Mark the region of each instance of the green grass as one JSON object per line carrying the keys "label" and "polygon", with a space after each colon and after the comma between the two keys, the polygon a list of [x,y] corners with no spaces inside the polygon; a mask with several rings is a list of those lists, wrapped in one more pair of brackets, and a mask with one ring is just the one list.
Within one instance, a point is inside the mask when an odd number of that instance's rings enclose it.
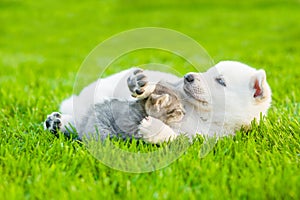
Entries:
{"label": "green grass", "polygon": [[[119,0],[95,1],[36,1],[0,0],[0,134],[0,199],[93,199],[97,198],[118,199],[249,199],[300,199],[300,140],[299,118],[300,38],[300,3],[296,0],[231,1],[227,0],[194,1],[186,2],[168,0],[163,3],[151,1],[123,1]],[[108,168],[92,156],[83,144],[61,137],[57,138],[42,130],[42,122],[47,114],[58,109],[59,103],[72,93],[75,77],[81,63],[91,50],[102,41],[113,35],[125,30],[146,26],[156,26],[174,29],[193,38],[205,47],[215,61],[230,59],[238,60],[267,71],[268,80],[273,92],[273,103],[267,118],[258,125],[253,124],[253,128],[250,132],[239,131],[235,137],[221,139],[205,158],[199,158],[200,140],[196,140],[186,153],[168,167],[149,173],[138,174],[126,173]],[[153,61],[177,66],[178,70],[183,70],[180,66],[181,61],[164,56],[146,56],[140,53],[133,59],[125,58],[119,62],[127,66]],[[113,68],[110,73],[121,71],[123,65]]]}

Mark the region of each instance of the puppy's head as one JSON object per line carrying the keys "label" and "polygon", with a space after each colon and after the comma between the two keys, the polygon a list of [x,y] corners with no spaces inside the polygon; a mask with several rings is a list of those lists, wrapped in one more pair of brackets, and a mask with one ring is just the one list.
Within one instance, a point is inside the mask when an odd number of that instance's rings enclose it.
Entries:
{"label": "puppy's head", "polygon": [[212,112],[217,113],[218,116],[224,114],[225,122],[229,120],[229,123],[237,121],[241,121],[243,125],[249,125],[255,117],[259,121],[260,114],[265,115],[271,103],[271,90],[266,79],[266,74],[264,70],[257,70],[239,62],[229,61],[224,61],[217,64],[204,73],[190,73],[185,75],[183,88],[185,93],[192,98],[192,103],[201,105],[197,107],[208,107],[212,109]]}
{"label": "puppy's head", "polygon": [[145,108],[146,112],[148,115],[156,118],[164,122],[165,124],[170,125],[174,123],[180,122],[184,116],[185,112],[182,104],[179,98],[175,92],[167,87],[164,86],[160,84],[159,83],[153,93],[149,96],[145,104]]}

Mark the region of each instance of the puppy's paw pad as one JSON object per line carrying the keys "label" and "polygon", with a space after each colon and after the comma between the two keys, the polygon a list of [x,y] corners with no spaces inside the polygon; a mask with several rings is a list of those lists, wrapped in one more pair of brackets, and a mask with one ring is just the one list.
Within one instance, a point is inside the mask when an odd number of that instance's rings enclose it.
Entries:
{"label": "puppy's paw pad", "polygon": [[143,70],[141,69],[136,69],[131,76],[127,79],[127,83],[130,91],[132,92],[132,96],[135,97],[141,97],[145,91],[145,89],[148,83],[147,78],[143,73]]}
{"label": "puppy's paw pad", "polygon": [[57,112],[55,112],[51,113],[51,114],[47,116],[47,118],[44,123],[44,128],[45,130],[49,130],[52,133],[56,134],[59,129],[60,131],[61,124],[62,126],[61,118],[61,114]]}

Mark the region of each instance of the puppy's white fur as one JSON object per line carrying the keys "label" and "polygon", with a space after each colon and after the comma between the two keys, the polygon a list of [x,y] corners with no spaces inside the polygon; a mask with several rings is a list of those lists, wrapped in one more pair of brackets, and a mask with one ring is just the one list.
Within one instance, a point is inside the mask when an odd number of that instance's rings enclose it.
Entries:
{"label": "puppy's white fur", "polygon": [[[155,71],[143,71],[151,83],[156,83],[161,80],[165,80],[176,85],[176,89],[181,93],[182,102],[186,110],[186,115],[182,121],[180,129],[172,130],[169,128],[163,128],[154,137],[151,128],[152,126],[145,122],[141,124],[141,131],[145,139],[152,143],[157,143],[176,138],[176,136],[182,133],[192,137],[198,133],[210,136],[222,136],[232,134],[243,126],[248,127],[253,119],[260,120],[260,115],[264,116],[271,104],[271,90],[266,80],[266,75],[264,70],[257,70],[239,62],[231,61],[224,61],[217,64],[204,73],[191,73],[194,79],[192,83],[187,82],[182,78],[177,77],[171,74]],[[84,88],[78,96],[74,95],[62,102],[60,109],[63,115],[67,115],[69,119],[75,119],[71,123],[66,120],[66,124],[70,123],[76,125],[76,121],[80,121],[82,114],[84,114],[91,104],[98,103],[109,97],[130,99],[132,98],[126,83],[127,78],[136,70],[132,68],[99,80]],[[226,86],[220,84],[220,80],[225,82]]]}
{"label": "puppy's white fur", "polygon": [[[260,115],[264,116],[271,104],[271,90],[266,80],[266,75],[264,70],[257,70],[239,62],[227,61],[222,61],[204,73],[193,73],[194,80],[189,89],[186,89],[188,84],[184,84],[185,91],[190,91],[192,98],[187,98],[187,103],[195,110],[194,115],[198,115],[199,118],[195,121],[189,120],[190,123],[183,124],[190,126],[198,121],[199,127],[196,129],[201,133],[207,135],[220,135],[218,136],[232,134],[243,126],[247,128],[255,118],[258,122],[260,119]],[[227,86],[222,85],[216,80],[221,79]],[[255,94],[259,92],[260,91],[259,95],[255,96]]]}

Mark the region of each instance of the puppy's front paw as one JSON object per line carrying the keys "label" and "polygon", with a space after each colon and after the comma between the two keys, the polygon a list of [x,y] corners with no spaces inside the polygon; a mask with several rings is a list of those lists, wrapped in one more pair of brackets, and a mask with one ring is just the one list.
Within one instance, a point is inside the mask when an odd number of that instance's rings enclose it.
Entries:
{"label": "puppy's front paw", "polygon": [[146,98],[150,95],[149,94],[153,92],[155,88],[155,85],[148,82],[146,75],[144,74],[142,69],[137,69],[133,71],[133,73],[127,80],[128,87],[131,92],[133,97],[143,99],[141,98]]}
{"label": "puppy's front paw", "polygon": [[152,121],[152,117],[148,117],[150,116],[146,117],[141,121],[140,127],[141,127],[145,128],[151,126]]}
{"label": "puppy's front paw", "polygon": [[175,139],[177,135],[176,134],[171,128],[158,119],[149,116],[145,118],[144,118],[139,126],[139,133],[144,141],[147,142],[155,144],[163,142],[171,141],[171,140]]}
{"label": "puppy's front paw", "polygon": [[156,139],[160,137],[161,134],[165,134],[161,132],[163,130],[165,125],[164,124],[163,122],[157,119],[150,116],[148,116],[142,120],[140,125],[139,126],[139,132],[141,135],[144,141],[146,141],[152,143],[156,143]]}
{"label": "puppy's front paw", "polygon": [[45,130],[49,130],[51,133],[56,134],[58,130],[60,130],[62,125],[61,116],[61,114],[57,112],[55,112],[51,113],[51,114],[47,116],[47,118],[44,123],[44,128]]}

